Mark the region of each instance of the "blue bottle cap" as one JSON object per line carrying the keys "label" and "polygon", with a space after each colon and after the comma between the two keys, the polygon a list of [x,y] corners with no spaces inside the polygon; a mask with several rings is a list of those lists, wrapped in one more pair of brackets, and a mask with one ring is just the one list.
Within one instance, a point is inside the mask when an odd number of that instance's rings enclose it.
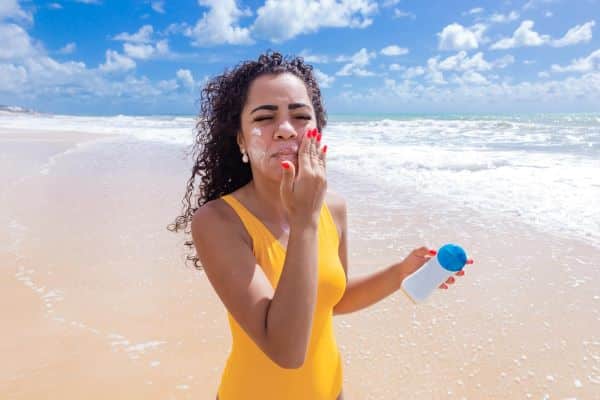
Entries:
{"label": "blue bottle cap", "polygon": [[438,261],[442,267],[443,267],[447,270],[456,272],[461,270],[466,263],[467,257],[465,252],[460,246],[452,244],[446,244],[439,249],[437,256]]}

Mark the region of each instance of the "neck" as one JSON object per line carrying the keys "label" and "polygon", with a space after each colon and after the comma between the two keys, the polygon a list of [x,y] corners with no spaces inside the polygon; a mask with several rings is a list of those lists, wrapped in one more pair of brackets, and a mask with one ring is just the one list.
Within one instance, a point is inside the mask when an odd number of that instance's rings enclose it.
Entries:
{"label": "neck", "polygon": [[280,195],[280,182],[263,179],[254,179],[249,183],[249,187],[251,194],[255,199],[258,204],[260,210],[265,213],[265,216],[270,220],[284,222],[288,221],[288,215],[283,205]]}

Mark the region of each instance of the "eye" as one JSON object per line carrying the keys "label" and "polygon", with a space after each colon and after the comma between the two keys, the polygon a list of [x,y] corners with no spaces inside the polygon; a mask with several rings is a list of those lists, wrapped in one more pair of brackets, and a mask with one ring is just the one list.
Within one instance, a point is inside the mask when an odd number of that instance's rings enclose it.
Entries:
{"label": "eye", "polygon": [[272,117],[268,116],[260,116],[262,117],[258,117],[253,120],[256,122],[257,122],[268,119],[272,119]]}
{"label": "eye", "polygon": [[299,119],[311,120],[312,118],[311,116],[305,115],[301,115],[296,117]]}

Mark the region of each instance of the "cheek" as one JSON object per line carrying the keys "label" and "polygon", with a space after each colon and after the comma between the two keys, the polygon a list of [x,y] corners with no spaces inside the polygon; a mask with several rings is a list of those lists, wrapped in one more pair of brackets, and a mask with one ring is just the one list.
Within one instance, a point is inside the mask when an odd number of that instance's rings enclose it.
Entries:
{"label": "cheek", "polygon": [[253,135],[250,141],[250,144],[248,148],[248,151],[252,160],[257,164],[261,164],[268,160],[267,159],[266,143],[264,141],[261,136],[256,136],[253,131]]}
{"label": "cheek", "polygon": [[260,128],[256,127],[252,129],[251,133],[252,137],[260,137],[262,136],[262,132]]}

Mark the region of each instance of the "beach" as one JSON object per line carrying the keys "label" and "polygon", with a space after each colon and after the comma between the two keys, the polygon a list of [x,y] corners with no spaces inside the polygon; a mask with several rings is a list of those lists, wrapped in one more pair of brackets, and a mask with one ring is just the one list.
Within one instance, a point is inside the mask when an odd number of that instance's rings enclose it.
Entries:
{"label": "beach", "polygon": [[[0,399],[138,398],[155,399],[214,399],[231,342],[225,310],[204,274],[185,262],[187,236],[165,229],[179,213],[192,162],[184,153],[191,129],[187,120],[176,121],[182,128],[163,127],[148,119],[126,120],[115,127],[111,118],[94,129],[90,121],[36,125],[25,117],[16,122],[5,115],[0,127],[0,280],[4,320],[0,350],[7,362],[0,364]],[[437,290],[426,303],[415,305],[400,291],[364,310],[334,317],[336,335],[344,363],[344,392],[346,400],[379,399],[599,399],[600,385],[600,277],[597,210],[589,203],[574,203],[594,197],[598,189],[574,190],[573,203],[552,205],[556,194],[550,186],[538,215],[530,218],[529,209],[501,209],[495,202],[486,208],[467,200],[460,186],[446,197],[427,185],[434,179],[446,180],[446,175],[419,175],[421,179],[395,180],[387,177],[402,173],[391,160],[385,175],[367,168],[365,174],[353,173],[349,164],[371,165],[354,150],[362,145],[358,140],[353,147],[331,146],[328,173],[329,188],[345,196],[348,206],[349,278],[378,270],[403,259],[413,248],[425,245],[436,248],[448,242],[461,244],[475,261],[449,290]],[[126,131],[129,122],[141,133],[147,123],[176,141]],[[461,168],[448,171],[464,176],[464,183],[477,178],[478,163],[468,176]],[[527,195],[502,189],[514,205]],[[579,222],[577,212],[563,218],[556,212],[570,207],[586,217]],[[597,168],[593,157],[582,168]],[[501,161],[489,168],[506,167]],[[536,218],[548,224],[531,223]]]}

